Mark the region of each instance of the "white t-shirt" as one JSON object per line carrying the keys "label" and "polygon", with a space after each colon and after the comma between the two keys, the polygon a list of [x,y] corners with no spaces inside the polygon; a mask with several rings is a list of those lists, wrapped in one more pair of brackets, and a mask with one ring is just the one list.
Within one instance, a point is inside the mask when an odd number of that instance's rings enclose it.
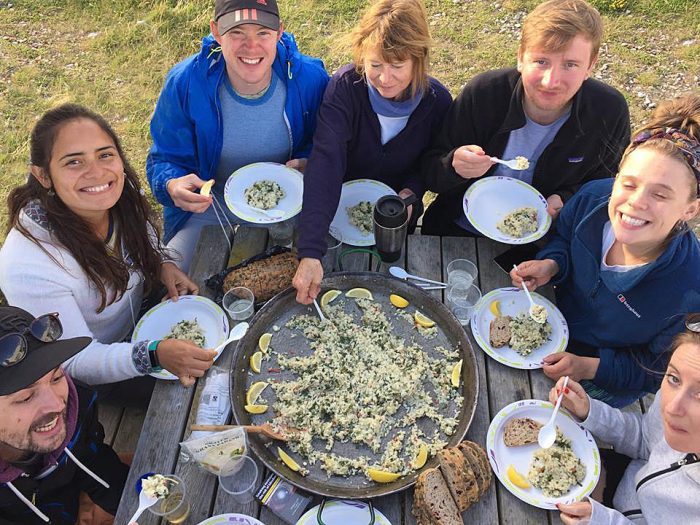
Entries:
{"label": "white t-shirt", "polygon": [[615,240],[614,232],[610,221],[607,221],[604,227],[602,242],[602,247],[601,270],[606,271],[604,270],[623,273],[645,265],[648,263],[644,263],[633,265],[607,265],[606,260],[609,252]]}

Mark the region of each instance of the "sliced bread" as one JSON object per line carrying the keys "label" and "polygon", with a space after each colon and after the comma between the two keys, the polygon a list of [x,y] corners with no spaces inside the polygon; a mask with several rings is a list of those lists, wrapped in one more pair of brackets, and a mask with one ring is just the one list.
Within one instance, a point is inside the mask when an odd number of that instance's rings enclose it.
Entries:
{"label": "sliced bread", "polygon": [[423,470],[419,478],[423,478],[422,484],[423,487],[419,494],[419,500],[429,520],[430,525],[464,525],[458,509],[442,474],[439,469],[435,468]]}
{"label": "sliced bread", "polygon": [[489,337],[490,343],[493,348],[499,348],[508,344],[510,340],[511,334],[510,324],[511,320],[511,316],[500,316],[493,319],[490,323]]}
{"label": "sliced bread", "polygon": [[492,473],[487,453],[483,447],[472,441],[465,441],[466,445],[474,452],[481,466],[484,485],[482,487],[482,495],[489,488],[492,477]]}
{"label": "sliced bread", "polygon": [[509,447],[525,445],[537,442],[540,428],[544,425],[530,418],[511,418],[506,424],[504,430],[504,444]]}
{"label": "sliced bread", "polygon": [[437,455],[441,471],[447,483],[447,485],[460,512],[463,512],[478,500],[479,490],[472,473],[471,479],[467,477],[467,472],[464,466],[468,465],[463,455],[458,448],[450,448],[439,451]]}
{"label": "sliced bread", "polygon": [[466,461],[474,474],[480,497],[485,491],[486,483],[485,474],[483,474],[481,464],[476,455],[466,444],[466,442],[463,442],[458,445],[458,448],[463,455]]}

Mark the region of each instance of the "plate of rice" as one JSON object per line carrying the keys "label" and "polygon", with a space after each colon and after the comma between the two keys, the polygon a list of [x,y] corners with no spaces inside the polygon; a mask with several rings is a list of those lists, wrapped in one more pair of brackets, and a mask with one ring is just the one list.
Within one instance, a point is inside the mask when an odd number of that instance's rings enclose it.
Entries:
{"label": "plate of rice", "polygon": [[[556,505],[560,503],[566,504],[581,500],[592,492],[598,481],[601,465],[599,450],[592,435],[575,420],[571,414],[562,407],[556,418],[558,433],[557,442],[548,449],[541,449],[536,442],[518,446],[506,446],[504,440],[504,427],[513,418],[528,418],[543,424],[548,421],[554,406],[547,401],[535,400],[522,400],[510,404],[499,411],[490,424],[487,435],[486,448],[492,468],[501,483],[514,495],[527,503],[543,509],[557,510]],[[510,465],[531,484],[529,488],[524,488],[513,483],[507,473]]]}
{"label": "plate of rice", "polygon": [[356,246],[371,246],[375,244],[372,216],[374,205],[379,198],[386,195],[396,195],[395,191],[384,183],[369,179],[358,179],[343,183],[340,199],[335,215],[331,224],[331,234],[338,240],[346,244]]}
{"label": "plate of rice", "polygon": [[[159,340],[171,338],[187,339],[203,348],[212,349],[217,347],[226,340],[229,334],[229,324],[227,315],[220,306],[205,297],[192,295],[180,296],[177,302],[170,300],[161,303],[148,310],[137,323],[132,335],[131,342]],[[166,370],[149,374],[159,379],[176,380],[176,376]],[[216,360],[223,351],[223,348],[214,359]]]}
{"label": "plate of rice", "polygon": [[[564,351],[567,346],[569,334],[567,322],[558,308],[546,298],[533,292],[531,294],[535,303],[544,306],[547,311],[547,323],[541,324],[530,319],[528,314],[529,302],[524,292],[520,288],[510,287],[493,290],[482,297],[470,322],[472,333],[479,346],[492,358],[507,366],[522,369],[535,369],[542,368],[542,359],[549,354]],[[491,341],[491,324],[498,316],[503,317],[507,316],[511,318],[510,325],[511,335],[508,343],[500,347],[494,347]]]}
{"label": "plate of rice", "polygon": [[[301,211],[303,192],[303,175],[298,171],[281,164],[269,162],[261,162],[248,165],[238,169],[228,178],[224,190],[224,198],[227,206],[232,213],[241,219],[252,223],[263,224],[269,224],[286,220],[295,216]],[[282,210],[285,214],[278,218],[271,217],[261,212],[255,208]]]}
{"label": "plate of rice", "polygon": [[470,223],[483,235],[494,240],[508,244],[523,244],[530,243],[544,236],[551,226],[551,218],[547,212],[547,202],[540,192],[530,185],[517,179],[501,176],[489,176],[476,181],[466,191],[463,198],[463,211]]}

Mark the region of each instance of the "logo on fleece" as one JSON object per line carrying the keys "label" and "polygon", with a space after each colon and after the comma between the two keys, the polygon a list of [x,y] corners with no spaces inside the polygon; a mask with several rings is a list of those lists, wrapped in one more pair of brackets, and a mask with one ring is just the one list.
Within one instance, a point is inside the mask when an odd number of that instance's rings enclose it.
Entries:
{"label": "logo on fleece", "polygon": [[568,160],[569,163],[579,163],[583,161],[585,157],[581,156],[579,157],[569,157]]}
{"label": "logo on fleece", "polygon": [[641,319],[641,315],[627,302],[627,300],[623,294],[619,294],[617,297],[620,302],[632,313],[639,319]]}

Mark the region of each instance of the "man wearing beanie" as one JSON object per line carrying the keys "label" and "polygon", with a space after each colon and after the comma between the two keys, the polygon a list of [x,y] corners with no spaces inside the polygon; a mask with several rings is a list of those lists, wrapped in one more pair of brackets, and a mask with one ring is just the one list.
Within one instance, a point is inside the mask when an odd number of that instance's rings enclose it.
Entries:
{"label": "man wearing beanie", "polygon": [[61,364],[81,350],[91,341],[85,337],[61,340],[62,328],[57,314],[48,314],[35,318],[24,310],[13,307],[0,307],[0,525],[29,525],[50,523],[54,525],[72,525],[77,522],[80,492],[84,491],[96,505],[111,515],[116,513],[129,469],[121,462],[114,451],[103,442],[105,432],[98,421],[94,393],[74,383],[61,368]]}
{"label": "man wearing beanie", "polygon": [[[147,162],[147,175],[153,194],[164,207],[165,243],[181,255],[180,267],[187,273],[201,228],[205,225],[218,224],[216,205],[224,202],[223,195],[226,180],[238,168],[260,161],[281,163],[302,170],[310,150],[317,112],[329,77],[321,61],[301,54],[292,35],[283,31],[276,0],[216,0],[214,18],[210,21],[211,34],[203,39],[201,51],[176,65],[168,74],[151,122],[152,145]],[[211,196],[199,194],[199,189],[209,180],[215,181]],[[231,224],[243,222],[222,206],[218,213],[226,213]]]}

